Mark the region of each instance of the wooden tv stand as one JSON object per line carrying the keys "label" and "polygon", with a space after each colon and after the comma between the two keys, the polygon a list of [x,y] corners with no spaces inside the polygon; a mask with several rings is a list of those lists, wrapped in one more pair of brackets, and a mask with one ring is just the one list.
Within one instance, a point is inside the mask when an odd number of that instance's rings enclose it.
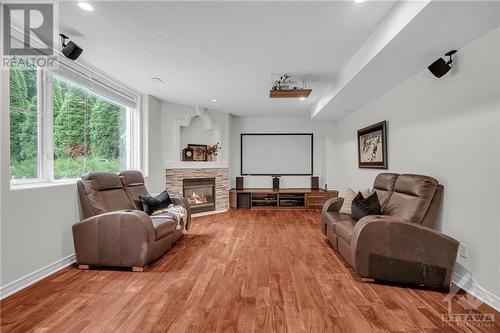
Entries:
{"label": "wooden tv stand", "polygon": [[321,209],[325,201],[330,198],[338,196],[338,191],[333,190],[325,191],[320,189],[300,188],[285,188],[276,190],[265,188],[254,188],[234,189],[230,189],[230,208],[237,208],[266,209]]}

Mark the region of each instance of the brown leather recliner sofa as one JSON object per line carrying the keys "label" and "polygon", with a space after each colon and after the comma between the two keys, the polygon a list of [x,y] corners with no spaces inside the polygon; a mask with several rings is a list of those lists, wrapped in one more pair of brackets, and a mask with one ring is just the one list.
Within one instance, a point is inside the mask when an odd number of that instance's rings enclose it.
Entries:
{"label": "brown leather recliner sofa", "polygon": [[[100,172],[92,172],[84,176],[77,183],[82,211],[84,220],[73,225],[73,233],[76,261],[81,269],[88,269],[90,265],[102,266],[131,267],[136,271],[141,271],[147,265],[160,257],[170,249],[173,245],[185,233],[180,229],[176,229],[177,222],[166,214],[150,216],[141,210],[139,196],[146,196],[150,194],[145,186],[143,175],[138,171],[124,171],[119,174]],[[190,208],[185,198],[172,197],[172,202],[176,205],[182,205],[187,211],[186,231],[189,227],[191,217]]]}
{"label": "brown leather recliner sofa", "polygon": [[443,194],[443,187],[433,178],[421,175],[382,173],[377,176],[374,182],[373,191],[377,192],[383,215],[366,216],[356,222],[348,215],[339,213],[344,198],[332,198],[325,203],[321,217],[321,228],[331,244],[356,271],[360,277],[378,280],[448,288],[456,259],[459,242],[452,238],[436,230],[437,218]]}

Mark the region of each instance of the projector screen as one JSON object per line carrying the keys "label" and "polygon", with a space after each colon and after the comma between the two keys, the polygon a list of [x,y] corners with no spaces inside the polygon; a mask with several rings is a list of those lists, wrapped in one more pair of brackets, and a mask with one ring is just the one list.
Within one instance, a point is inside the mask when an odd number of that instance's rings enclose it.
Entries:
{"label": "projector screen", "polygon": [[313,133],[298,133],[296,134],[241,134],[241,175],[313,175]]}

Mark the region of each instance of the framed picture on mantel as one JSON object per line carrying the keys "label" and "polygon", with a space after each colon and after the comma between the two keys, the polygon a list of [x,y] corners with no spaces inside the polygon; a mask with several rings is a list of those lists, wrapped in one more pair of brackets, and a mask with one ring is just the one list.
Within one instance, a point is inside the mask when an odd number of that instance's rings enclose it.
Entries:
{"label": "framed picture on mantel", "polygon": [[382,122],[366,127],[357,131],[358,153],[358,168],[388,169],[387,138],[387,125],[386,121],[382,121]]}
{"label": "framed picture on mantel", "polygon": [[193,151],[193,161],[207,161],[207,145],[197,144],[188,144],[188,148],[192,149]]}

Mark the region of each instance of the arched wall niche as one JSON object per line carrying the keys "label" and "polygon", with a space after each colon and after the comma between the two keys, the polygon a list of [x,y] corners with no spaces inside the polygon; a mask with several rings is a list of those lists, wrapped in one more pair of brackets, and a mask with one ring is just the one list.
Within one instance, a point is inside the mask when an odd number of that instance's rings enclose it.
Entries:
{"label": "arched wall niche", "polygon": [[177,150],[175,156],[178,156],[178,161],[182,161],[182,149],[186,148],[188,144],[200,144],[213,145],[219,142],[223,147],[222,138],[222,132],[220,126],[216,125],[214,121],[205,108],[197,107],[183,119],[175,120],[174,128],[176,141],[173,147]]}

